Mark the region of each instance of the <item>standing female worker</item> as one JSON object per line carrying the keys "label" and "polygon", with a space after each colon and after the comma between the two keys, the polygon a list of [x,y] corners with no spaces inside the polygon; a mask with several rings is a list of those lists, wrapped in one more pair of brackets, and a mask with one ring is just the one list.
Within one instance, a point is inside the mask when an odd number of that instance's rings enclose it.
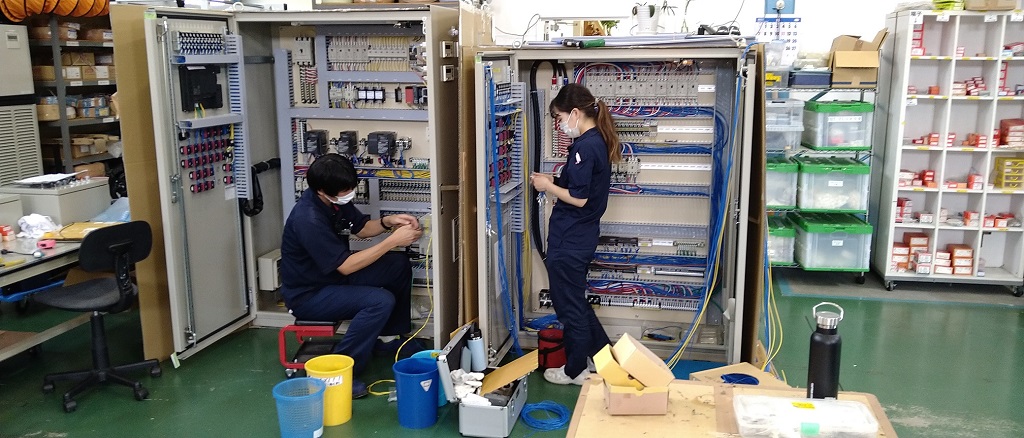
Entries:
{"label": "standing female worker", "polygon": [[563,323],[567,362],[565,366],[546,370],[543,377],[551,383],[582,385],[588,376],[587,359],[611,342],[586,298],[587,286],[586,277],[588,264],[592,261],[598,242],[600,231],[600,220],[607,207],[611,173],[611,163],[621,158],[620,146],[609,110],[603,102],[597,101],[588,89],[579,84],[569,84],[561,89],[550,105],[552,116],[556,118],[562,132],[574,140],[557,182],[551,175],[535,173],[530,178],[536,190],[557,198],[549,221],[546,264],[552,301],[559,320]]}

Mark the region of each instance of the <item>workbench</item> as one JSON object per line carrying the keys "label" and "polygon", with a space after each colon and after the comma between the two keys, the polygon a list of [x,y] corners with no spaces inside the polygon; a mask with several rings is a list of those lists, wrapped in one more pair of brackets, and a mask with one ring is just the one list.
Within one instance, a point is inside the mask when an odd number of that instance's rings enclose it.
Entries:
{"label": "workbench", "polygon": [[[658,437],[739,437],[733,406],[733,396],[740,394],[803,398],[807,390],[796,388],[770,388],[746,385],[731,385],[682,380],[673,381],[669,388],[669,411],[667,415],[639,416],[610,416],[605,409],[603,380],[593,375],[582,387],[570,425],[567,437],[617,436],[621,437],[642,436],[651,438]],[[840,392],[839,399],[862,402],[870,408],[879,424],[879,437],[894,438],[896,434],[876,397],[872,394],[853,392]]]}

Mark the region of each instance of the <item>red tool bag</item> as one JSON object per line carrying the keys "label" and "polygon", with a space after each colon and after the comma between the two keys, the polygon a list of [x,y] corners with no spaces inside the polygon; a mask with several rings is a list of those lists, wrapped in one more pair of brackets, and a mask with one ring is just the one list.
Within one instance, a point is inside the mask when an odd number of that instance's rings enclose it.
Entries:
{"label": "red tool bag", "polygon": [[539,331],[538,338],[539,368],[543,369],[552,368],[558,368],[566,365],[566,355],[563,340],[563,330],[552,328]]}

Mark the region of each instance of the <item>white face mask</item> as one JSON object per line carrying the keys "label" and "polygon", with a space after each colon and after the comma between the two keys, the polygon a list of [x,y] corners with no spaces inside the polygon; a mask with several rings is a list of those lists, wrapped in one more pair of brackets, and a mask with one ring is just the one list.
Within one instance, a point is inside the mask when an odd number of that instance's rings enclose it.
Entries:
{"label": "white face mask", "polygon": [[566,120],[566,122],[560,124],[560,128],[563,134],[572,139],[578,138],[581,134],[578,126],[579,122],[578,117],[573,127],[569,127],[569,121],[572,117],[573,113],[571,111],[569,116]]}
{"label": "white face mask", "polygon": [[346,195],[332,199],[328,198],[329,201],[336,205],[343,205],[347,204],[353,200],[356,194],[354,189]]}

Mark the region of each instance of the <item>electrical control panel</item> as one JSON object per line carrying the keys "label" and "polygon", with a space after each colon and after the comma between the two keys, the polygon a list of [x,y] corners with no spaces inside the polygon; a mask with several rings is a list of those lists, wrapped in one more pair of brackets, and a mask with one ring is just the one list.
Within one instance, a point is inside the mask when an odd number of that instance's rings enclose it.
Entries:
{"label": "electrical control panel", "polygon": [[[488,274],[479,280],[480,291],[493,291],[481,308],[481,323],[490,331],[483,336],[493,352],[515,348],[515,332],[534,319],[552,311],[544,260],[548,220],[556,200],[521,183],[529,171],[560,175],[574,141],[564,134],[548,106],[563,86],[571,82],[586,86],[609,111],[621,145],[622,160],[612,163],[608,207],[602,219],[600,240],[586,273],[586,296],[608,331],[646,333],[649,327],[674,326],[693,333],[690,346],[721,361],[723,351],[738,352],[729,341],[737,332],[725,310],[736,293],[733,268],[736,255],[726,246],[740,231],[730,218],[737,214],[735,162],[743,155],[739,98],[745,91],[737,85],[742,50],[735,47],[711,50],[676,47],[645,50],[643,54],[614,49],[589,51],[520,49],[509,54],[485,53],[478,56],[477,139],[478,175],[479,270]],[[662,342],[660,353],[669,354],[675,343]]]}
{"label": "electrical control panel", "polygon": [[[277,125],[277,137],[282,164],[281,193],[284,218],[308,186],[305,175],[309,165],[324,154],[337,153],[349,159],[355,167],[359,178],[353,203],[373,220],[392,214],[408,214],[418,218],[425,231],[421,241],[407,247],[391,249],[409,256],[413,265],[414,327],[424,327],[419,336],[444,341],[447,333],[459,326],[458,269],[450,242],[456,240],[453,223],[457,218],[458,150],[454,146],[457,132],[454,114],[434,106],[428,95],[444,96],[452,101],[457,101],[457,83],[442,80],[441,70],[456,60],[434,57],[426,50],[452,38],[448,30],[457,24],[459,11],[432,6],[417,6],[357,12],[282,14],[289,17],[302,16],[302,20],[267,21],[266,14],[239,14],[241,33],[269,36]],[[352,250],[364,250],[385,240],[387,233],[371,238],[348,237]],[[257,314],[270,324],[279,325],[273,308]]]}

